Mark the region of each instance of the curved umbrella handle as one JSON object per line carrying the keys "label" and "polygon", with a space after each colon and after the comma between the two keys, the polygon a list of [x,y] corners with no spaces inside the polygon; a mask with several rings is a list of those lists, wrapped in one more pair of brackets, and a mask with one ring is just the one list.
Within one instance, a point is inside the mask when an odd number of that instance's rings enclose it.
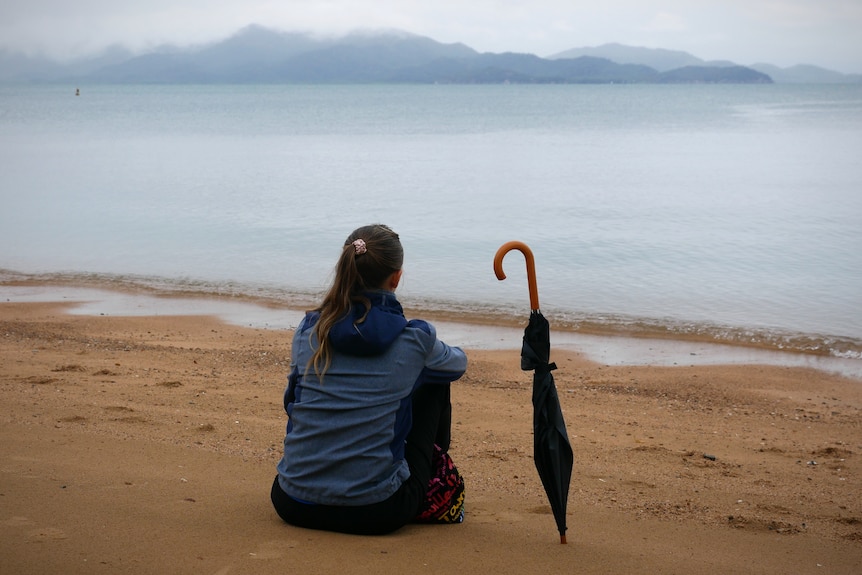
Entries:
{"label": "curved umbrella handle", "polygon": [[518,241],[509,241],[501,246],[497,251],[494,260],[494,270],[498,280],[504,280],[506,277],[502,267],[502,262],[505,255],[511,250],[516,249],[522,252],[526,260],[528,284],[530,300],[531,311],[539,311],[539,303],[535,267],[535,262],[533,254],[531,250],[525,243]]}

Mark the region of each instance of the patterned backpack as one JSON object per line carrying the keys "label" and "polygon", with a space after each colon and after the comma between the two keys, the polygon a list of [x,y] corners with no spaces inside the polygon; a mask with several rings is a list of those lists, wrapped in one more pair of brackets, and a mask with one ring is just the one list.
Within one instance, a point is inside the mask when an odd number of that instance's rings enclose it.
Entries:
{"label": "patterned backpack", "polygon": [[435,444],[432,459],[432,467],[434,474],[430,480],[426,497],[416,518],[416,522],[431,523],[462,523],[464,519],[464,507],[465,491],[463,479],[450,456]]}

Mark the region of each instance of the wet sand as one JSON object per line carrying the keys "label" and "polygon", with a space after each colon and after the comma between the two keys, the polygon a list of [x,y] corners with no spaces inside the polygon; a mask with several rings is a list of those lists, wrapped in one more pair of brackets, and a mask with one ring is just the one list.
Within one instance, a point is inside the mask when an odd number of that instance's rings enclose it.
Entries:
{"label": "wet sand", "polygon": [[862,381],[813,368],[766,364],[613,366],[588,360],[570,349],[554,349],[555,375],[575,456],[568,512],[568,545],[560,545],[552,516],[533,465],[529,374],[520,371],[516,350],[468,348],[470,368],[454,388],[453,456],[467,482],[467,522],[453,526],[411,526],[387,537],[357,537],[298,529],[283,524],[272,510],[267,495],[278,459],[285,421],[281,401],[290,353],[290,331],[239,326],[208,316],[69,314],[71,304],[0,301],[0,573],[284,573],[449,573],[859,573],[862,569]]}
{"label": "wet sand", "polygon": [[[302,301],[301,295],[288,307],[282,302],[269,306],[265,300],[247,296],[215,297],[211,293],[197,294],[164,292],[124,283],[116,289],[86,286],[77,281],[70,284],[60,284],[26,280],[0,283],[0,302],[68,302],[67,312],[77,315],[112,316],[145,316],[210,315],[232,325],[271,329],[292,329],[297,325],[306,309],[316,305],[312,300]],[[600,334],[558,329],[552,324],[552,344],[555,350],[575,351],[591,361],[608,365],[651,365],[655,366],[764,364],[791,367],[809,367],[862,380],[862,360],[807,353],[794,353],[753,346],[730,345],[706,341],[699,338],[627,336],[619,334]],[[505,325],[497,321],[482,321],[482,316],[471,316],[468,322],[461,315],[429,316],[422,310],[406,310],[411,317],[424,317],[433,321],[441,338],[454,345],[477,350],[519,350],[526,317]],[[94,281],[95,286],[104,286],[105,281]]]}

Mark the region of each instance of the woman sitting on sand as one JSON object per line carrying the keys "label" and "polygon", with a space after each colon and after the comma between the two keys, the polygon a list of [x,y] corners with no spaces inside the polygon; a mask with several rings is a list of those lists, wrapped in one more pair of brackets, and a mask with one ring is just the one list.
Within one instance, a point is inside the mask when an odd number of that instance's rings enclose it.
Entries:
{"label": "woman sitting on sand", "polygon": [[293,340],[291,367],[284,403],[288,418],[283,457],[270,493],[274,507],[283,520],[296,526],[360,534],[385,534],[414,521],[458,523],[463,520],[463,482],[447,453],[450,439],[451,411],[449,383],[461,377],[467,367],[464,351],[437,340],[433,326],[421,320],[406,320],[394,292],[402,276],[403,251],[398,235],[385,225],[359,227],[347,238],[336,266],[334,282],[317,310],[307,313],[297,328]]}

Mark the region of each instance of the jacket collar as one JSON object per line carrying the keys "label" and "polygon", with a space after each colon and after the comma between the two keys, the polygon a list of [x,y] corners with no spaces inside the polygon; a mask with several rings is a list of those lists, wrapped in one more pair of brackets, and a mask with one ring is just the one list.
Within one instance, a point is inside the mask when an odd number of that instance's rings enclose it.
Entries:
{"label": "jacket collar", "polygon": [[371,308],[362,323],[357,323],[365,313],[366,307],[361,304],[354,304],[348,314],[334,325],[328,335],[335,351],[356,356],[372,356],[381,354],[386,351],[408,324],[402,308],[392,291],[374,291],[363,294],[371,301]]}

